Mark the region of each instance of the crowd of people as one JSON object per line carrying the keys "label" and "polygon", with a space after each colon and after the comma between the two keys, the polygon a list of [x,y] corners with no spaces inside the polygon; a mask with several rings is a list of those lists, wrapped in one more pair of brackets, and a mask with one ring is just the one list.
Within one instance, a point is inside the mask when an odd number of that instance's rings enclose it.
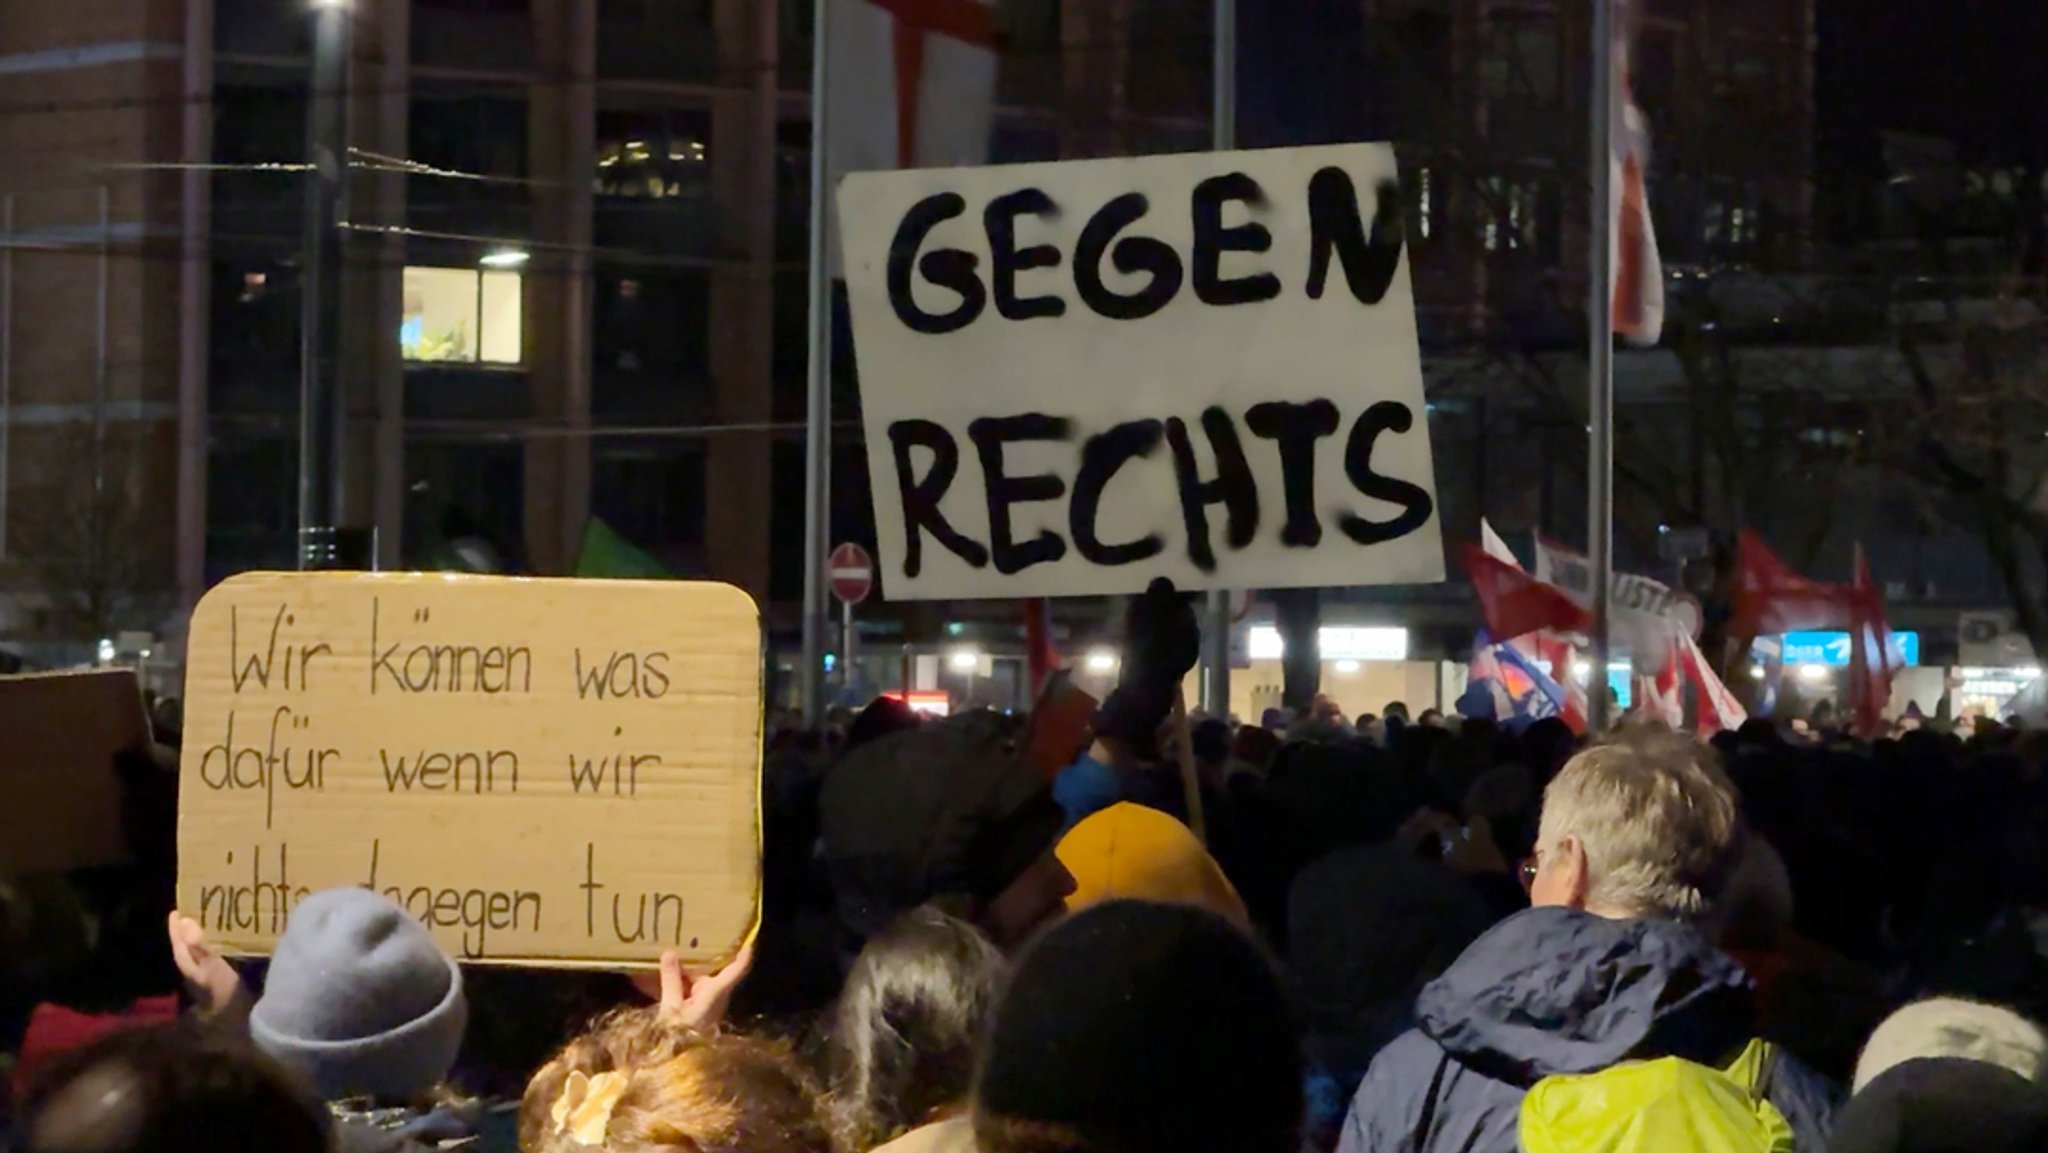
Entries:
{"label": "crowd of people", "polygon": [[1328,1153],[1781,1153],[2048,1150],[2048,849],[2048,740],[1999,728],[1961,737],[1924,728],[1872,745],[1755,722],[1707,743],[1654,727],[1626,727],[1588,744],[1554,720],[1519,728],[1417,719],[1395,704],[1365,725],[1321,708],[1286,726],[1172,723],[1171,688],[1195,658],[1173,604],[1155,598],[1130,621],[1133,655],[1085,745],[1050,771],[1033,762],[1027,719],[978,712],[930,722],[881,700],[835,731],[779,738],[764,767],[763,917],[754,939],[717,973],[689,973],[672,954],[647,977],[464,968],[399,908],[365,889],[322,891],[298,905],[268,962],[237,969],[168,904],[164,792],[137,790],[134,866],[114,875],[8,882],[0,890],[0,1042],[14,1057],[9,1147],[26,1153],[475,1149],[492,1153]]}

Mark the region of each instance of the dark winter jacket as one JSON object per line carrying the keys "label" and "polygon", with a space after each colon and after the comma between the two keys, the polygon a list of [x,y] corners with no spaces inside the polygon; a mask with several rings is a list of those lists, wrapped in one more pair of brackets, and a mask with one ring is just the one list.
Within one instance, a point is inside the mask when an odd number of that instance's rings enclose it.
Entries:
{"label": "dark winter jacket", "polygon": [[[425,1153],[430,1150],[460,1150],[464,1153],[511,1153],[516,1147],[516,1134],[502,1126],[489,1125],[490,1120],[511,1117],[509,1110],[488,1111],[480,1102],[426,1109],[373,1107],[365,1103],[330,1103],[334,1127],[333,1147],[337,1153]],[[494,1132],[499,1140],[487,1139]]]}
{"label": "dark winter jacket", "polygon": [[[1675,1056],[1717,1066],[1726,1064],[1753,1035],[1752,995],[1747,975],[1689,925],[1657,920],[1616,921],[1558,908],[1538,908],[1510,917],[1477,940],[1416,1002],[1418,1028],[1395,1041],[1377,1056],[1356,1095],[1339,1144],[1339,1153],[1517,1153],[1519,1108],[1527,1088],[1548,1075],[1594,1073],[1627,1060]],[[1825,1081],[1782,1051],[1770,1072],[1766,1093],[1795,1129],[1798,1153],[1820,1153],[1825,1144],[1833,1094]]]}

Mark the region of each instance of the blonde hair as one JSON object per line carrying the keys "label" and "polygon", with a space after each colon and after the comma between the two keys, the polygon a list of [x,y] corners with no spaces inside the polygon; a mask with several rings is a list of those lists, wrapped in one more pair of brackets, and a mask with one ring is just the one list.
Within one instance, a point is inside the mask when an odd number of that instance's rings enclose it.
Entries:
{"label": "blonde hair", "polygon": [[[786,1044],[734,1034],[702,1033],[664,1021],[652,1007],[615,1012],[570,1043],[532,1078],[522,1099],[519,1117],[520,1153],[654,1153],[678,1149],[690,1153],[832,1153],[818,1085]],[[584,1144],[555,1121],[554,1108],[574,1074],[588,1078],[617,1073],[625,1084],[603,1125],[602,1144]]]}
{"label": "blonde hair", "polygon": [[1626,728],[1609,740],[1574,756],[1545,791],[1538,845],[1553,852],[1567,835],[1580,841],[1587,859],[1587,903],[1630,915],[1692,919],[1706,913],[1733,844],[1738,812],[1738,794],[1708,747],[1667,729]]}

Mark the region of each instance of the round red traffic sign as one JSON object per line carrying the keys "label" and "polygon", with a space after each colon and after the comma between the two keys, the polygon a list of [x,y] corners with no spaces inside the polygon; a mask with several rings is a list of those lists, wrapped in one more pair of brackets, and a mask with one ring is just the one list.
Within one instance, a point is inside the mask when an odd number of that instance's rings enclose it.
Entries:
{"label": "round red traffic sign", "polygon": [[844,603],[856,605],[864,601],[873,590],[874,568],[871,556],[860,544],[847,542],[835,547],[828,561],[828,576],[833,594]]}

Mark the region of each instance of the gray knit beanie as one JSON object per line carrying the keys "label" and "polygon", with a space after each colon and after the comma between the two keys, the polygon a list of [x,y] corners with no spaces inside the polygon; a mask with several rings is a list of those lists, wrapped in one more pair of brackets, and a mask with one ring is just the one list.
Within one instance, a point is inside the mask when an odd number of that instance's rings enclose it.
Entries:
{"label": "gray knit beanie", "polygon": [[295,906],[276,948],[263,994],[251,1014],[250,1033],[259,1049],[307,1077],[327,1101],[364,1097],[399,1104],[424,1095],[445,1079],[456,1058],[466,1028],[467,1008],[459,966],[438,947],[427,930],[390,900],[363,888],[343,888],[316,893]]}

